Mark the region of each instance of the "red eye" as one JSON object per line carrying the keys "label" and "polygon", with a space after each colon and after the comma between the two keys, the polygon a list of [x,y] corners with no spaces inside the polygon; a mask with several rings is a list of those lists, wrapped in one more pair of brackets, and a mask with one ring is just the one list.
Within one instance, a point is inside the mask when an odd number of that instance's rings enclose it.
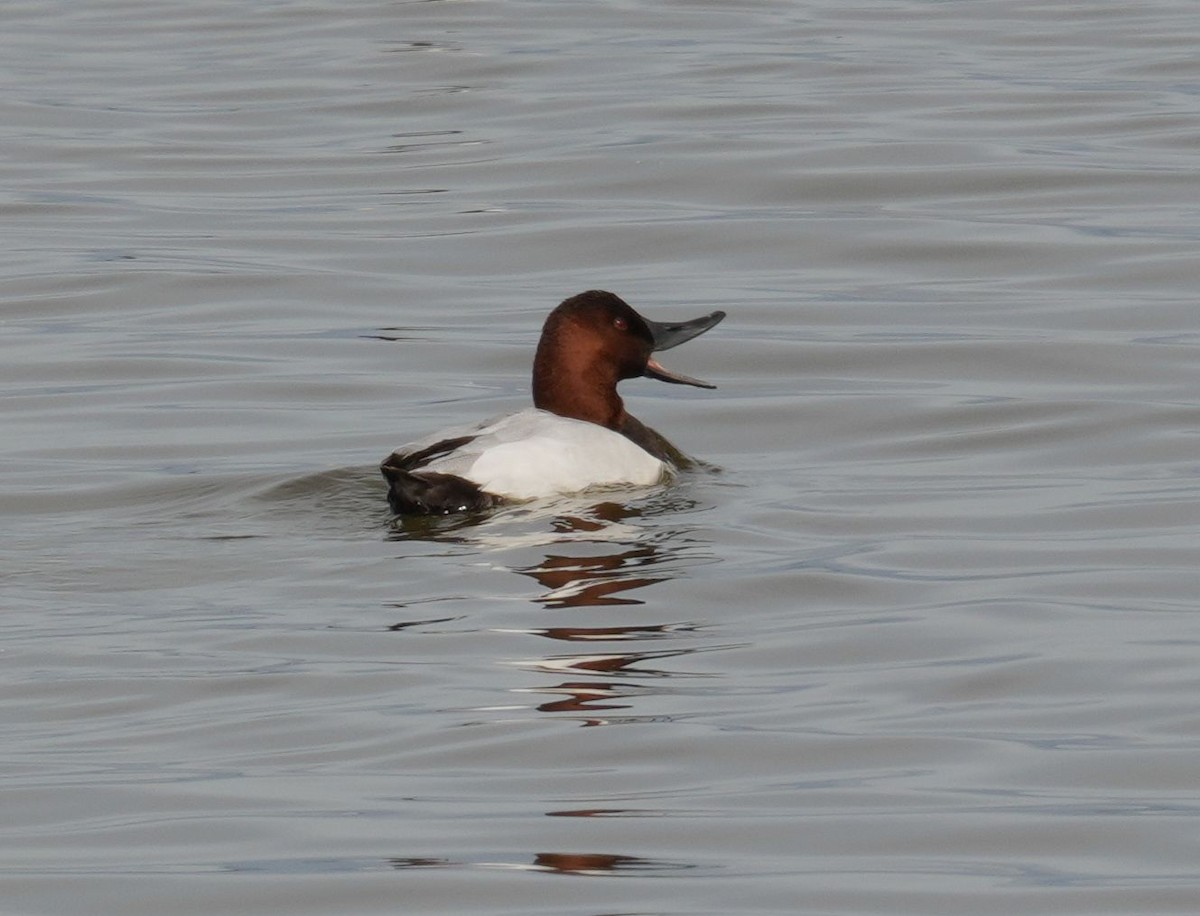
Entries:
{"label": "red eye", "polygon": [[615,318],[613,323],[615,328],[618,330],[623,331],[627,330],[628,326],[626,320],[620,317]]}

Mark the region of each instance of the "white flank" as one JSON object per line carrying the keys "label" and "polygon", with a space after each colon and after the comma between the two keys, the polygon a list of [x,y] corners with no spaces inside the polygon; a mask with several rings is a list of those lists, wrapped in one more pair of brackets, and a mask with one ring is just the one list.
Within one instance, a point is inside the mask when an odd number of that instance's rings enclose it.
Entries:
{"label": "white flank", "polygon": [[592,423],[561,417],[533,407],[474,427],[448,430],[402,448],[400,454],[420,450],[441,440],[473,435],[477,438],[461,448],[426,465],[422,470],[456,475],[476,483],[485,491],[514,499],[527,499],[579,491],[592,486],[626,484],[643,486],[658,483],[671,473],[669,466],[622,435]]}

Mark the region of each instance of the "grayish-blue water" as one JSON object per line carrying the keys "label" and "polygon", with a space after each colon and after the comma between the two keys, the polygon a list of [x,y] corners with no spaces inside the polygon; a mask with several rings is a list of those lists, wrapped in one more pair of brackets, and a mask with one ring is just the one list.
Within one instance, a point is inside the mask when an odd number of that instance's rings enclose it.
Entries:
{"label": "grayish-blue water", "polygon": [[[1200,906],[1200,158],[1200,11],[1187,2],[582,2],[70,2],[7,3],[0,43],[0,627],[0,909],[13,914],[887,914],[1193,914]],[[514,508],[469,521],[394,525],[375,466],[396,446],[440,428],[526,406],[531,354],[543,316],[567,294],[607,287],[660,321],[727,309],[722,326],[671,354],[671,367],[718,383],[713,393],[632,380],[621,389],[632,411],[709,465],[660,490],[614,491]]]}

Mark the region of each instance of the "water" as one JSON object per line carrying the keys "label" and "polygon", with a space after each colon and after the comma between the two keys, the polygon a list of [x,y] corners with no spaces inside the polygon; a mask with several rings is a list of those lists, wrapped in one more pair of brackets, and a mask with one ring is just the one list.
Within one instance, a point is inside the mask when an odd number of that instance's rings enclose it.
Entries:
{"label": "water", "polygon": [[[19,914],[258,913],[1194,913],[1200,896],[1196,696],[1200,538],[1197,286],[1200,23],[1190,3],[663,3],[105,3],[6,7],[0,193],[6,272],[0,301],[2,853],[3,910]],[[485,519],[392,524],[375,466],[395,446],[439,428],[525,406],[531,352],[543,315],[567,294],[609,287],[655,319],[680,319],[726,308],[723,325],[672,354],[671,366],[720,384],[715,393],[630,381],[622,390],[636,414],[708,464],[663,490],[609,492],[505,510]]]}

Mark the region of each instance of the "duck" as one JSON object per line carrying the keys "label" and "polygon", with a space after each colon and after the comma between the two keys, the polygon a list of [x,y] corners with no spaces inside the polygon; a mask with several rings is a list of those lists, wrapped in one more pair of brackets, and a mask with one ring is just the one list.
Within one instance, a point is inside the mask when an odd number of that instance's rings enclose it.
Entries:
{"label": "duck", "polygon": [[442,515],[476,512],[511,503],[575,493],[597,486],[650,486],[667,481],[691,461],[665,438],[629,414],[617,390],[619,381],[643,376],[669,383],[714,389],[715,384],[667,370],[652,354],[678,346],[710,330],[726,317],[723,310],[679,323],[656,322],[642,316],[615,293],[591,289],[568,298],[551,311],[544,324],[533,361],[532,406],[506,416],[439,432],[397,449],[380,464],[390,506],[397,515]]}

